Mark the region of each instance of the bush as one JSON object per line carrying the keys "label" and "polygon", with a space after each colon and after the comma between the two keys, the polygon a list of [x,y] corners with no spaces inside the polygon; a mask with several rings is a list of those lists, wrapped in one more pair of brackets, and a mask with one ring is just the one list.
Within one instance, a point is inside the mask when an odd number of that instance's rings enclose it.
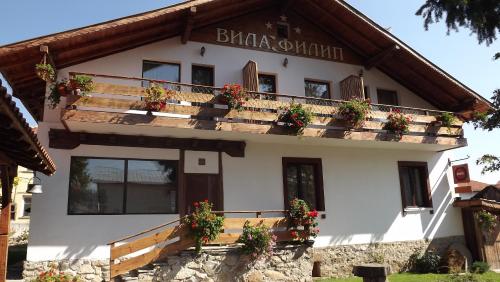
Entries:
{"label": "bush", "polygon": [[277,121],[285,123],[286,127],[292,130],[297,134],[302,134],[304,130],[312,120],[312,111],[308,108],[304,108],[301,104],[297,104],[292,102],[289,107],[282,108],[283,113],[280,114]]}
{"label": "bush", "polygon": [[223,227],[224,217],[218,216],[212,212],[213,204],[209,203],[208,200],[206,200],[199,202],[194,202],[195,211],[189,215],[184,218],[183,222],[189,226],[191,233],[194,237],[196,242],[196,252],[200,254],[202,245],[214,240],[217,239]]}
{"label": "bush", "polygon": [[370,111],[370,107],[369,100],[354,99],[342,103],[339,107],[338,113],[348,122],[350,126],[354,127],[358,127],[362,126],[366,118]]}
{"label": "bush", "polygon": [[33,282],[78,282],[83,281],[78,277],[77,277],[57,271],[54,267],[48,271],[42,272],[38,274],[36,278]]}
{"label": "bush", "polygon": [[490,265],[486,262],[480,261],[476,261],[472,264],[471,269],[471,270],[473,273],[477,273],[482,274],[489,271],[490,269]]}
{"label": "bush", "polygon": [[417,254],[414,258],[414,270],[419,273],[437,273],[440,265],[441,257],[441,256],[433,251],[429,251],[422,254]]}
{"label": "bush", "polygon": [[273,248],[275,244],[277,238],[272,233],[268,227],[264,225],[251,226],[248,220],[244,225],[242,234],[237,242],[243,244],[242,248],[242,252],[245,254],[250,255],[252,259],[256,259],[264,255],[271,256],[273,252]]}

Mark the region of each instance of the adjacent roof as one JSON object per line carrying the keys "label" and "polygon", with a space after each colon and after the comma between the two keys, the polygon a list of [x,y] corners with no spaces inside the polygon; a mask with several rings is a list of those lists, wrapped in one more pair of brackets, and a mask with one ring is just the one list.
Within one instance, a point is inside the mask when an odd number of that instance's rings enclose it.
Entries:
{"label": "adjacent roof", "polygon": [[482,182],[474,180],[470,180],[472,181],[465,183],[461,184],[456,188],[465,187],[470,187],[467,192],[469,193],[472,192],[477,192],[481,191],[487,187],[489,186],[493,186],[497,188],[500,188],[500,184],[489,184]]}
{"label": "adjacent roof", "polygon": [[492,185],[487,187],[470,199],[464,200],[456,200],[453,204],[454,207],[469,208],[480,208],[498,211],[500,210],[500,189]]}
{"label": "adjacent roof", "polygon": [[12,99],[12,96],[7,93],[7,89],[3,87],[0,80],[0,152],[4,154],[10,159],[18,165],[25,167],[32,170],[39,171],[45,174],[50,175],[54,173],[56,169],[55,165],[45,150],[39,142],[35,133],[30,127]]}
{"label": "adjacent roof", "polygon": [[40,45],[47,45],[57,68],[66,67],[143,45],[183,34],[190,8],[196,6],[197,12],[191,20],[194,29],[270,7],[297,14],[307,19],[339,41],[343,43],[368,62],[398,45],[400,48],[377,65],[379,69],[441,110],[457,111],[486,110],[491,109],[491,104],[475,92],[436,66],[384,29],[343,1],[339,0],[291,0],[287,1],[275,0],[195,0],[152,11],[94,25],[19,42],[0,47],[0,70],[14,90],[14,95],[20,98],[34,116],[39,119],[42,113],[45,83],[36,77],[34,65],[42,60]]}

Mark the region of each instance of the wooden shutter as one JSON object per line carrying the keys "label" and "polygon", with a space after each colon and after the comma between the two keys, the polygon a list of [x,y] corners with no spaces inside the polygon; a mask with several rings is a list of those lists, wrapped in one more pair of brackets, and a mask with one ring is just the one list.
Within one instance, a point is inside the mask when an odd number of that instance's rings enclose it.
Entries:
{"label": "wooden shutter", "polygon": [[248,90],[251,91],[258,91],[259,87],[258,82],[258,73],[257,66],[256,62],[250,60],[245,66],[243,69],[243,87]]}
{"label": "wooden shutter", "polygon": [[340,86],[341,98],[343,100],[350,100],[356,98],[360,99],[364,99],[363,86],[362,79],[359,77],[354,75],[350,75],[345,79],[340,82]]}

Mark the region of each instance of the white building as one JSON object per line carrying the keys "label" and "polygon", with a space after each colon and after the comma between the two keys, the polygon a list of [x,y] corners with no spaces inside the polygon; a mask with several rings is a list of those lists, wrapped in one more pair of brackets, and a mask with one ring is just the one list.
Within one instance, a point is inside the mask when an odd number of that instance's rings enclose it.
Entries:
{"label": "white building", "polygon": [[[352,267],[334,252],[341,246],[355,253],[359,244],[379,243],[387,260],[397,266],[402,264],[400,253],[407,257],[418,247],[434,242],[441,246],[461,240],[463,233],[460,210],[450,206],[455,195],[448,161],[450,149],[467,146],[460,125],[475,111],[483,111],[491,107],[486,100],[434,65],[388,32],[342,1],[195,0],[139,15],[0,47],[0,69],[18,96],[39,121],[38,135],[59,168],[55,176],[42,178],[45,193],[33,196],[27,263],[32,266],[48,261],[84,260],[109,261],[111,248],[106,243],[175,219],[189,211],[192,201],[208,198],[222,211],[285,210],[289,199],[300,196],[320,211],[320,233],[314,244],[327,275],[344,275]],[[95,86],[90,99],[63,98],[53,110],[46,101],[51,91],[34,73],[34,66],[43,56],[39,46],[48,46],[48,54],[57,69],[58,80],[80,73],[92,75]],[[335,111],[342,100],[354,95],[362,98],[363,92],[373,104],[369,120],[360,128],[349,130]],[[315,117],[302,136],[291,135],[277,119],[280,105],[286,105],[293,99],[314,111]],[[212,98],[225,83],[240,83],[250,90],[277,94],[254,94],[241,111],[224,111]],[[168,81],[162,85],[177,92],[162,111],[149,116],[140,105],[148,79]],[[410,131],[399,138],[383,127],[390,112],[397,109],[412,117]],[[441,127],[435,122],[444,111],[454,112],[457,118],[451,128]]]}

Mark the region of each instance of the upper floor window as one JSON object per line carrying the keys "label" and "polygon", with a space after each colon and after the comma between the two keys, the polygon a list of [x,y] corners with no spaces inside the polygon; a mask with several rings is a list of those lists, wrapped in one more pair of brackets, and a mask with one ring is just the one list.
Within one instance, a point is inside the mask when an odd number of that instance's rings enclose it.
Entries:
{"label": "upper floor window", "polygon": [[71,160],[68,210],[68,214],[143,214],[166,213],[177,213],[177,161],[163,160],[137,160],[73,157]]}
{"label": "upper floor window", "polygon": [[427,163],[423,162],[401,162],[398,163],[403,208],[414,207],[432,207],[431,193],[428,181],[428,172]]}
{"label": "upper floor window", "polygon": [[292,199],[297,198],[304,200],[313,208],[321,211],[325,211],[323,189],[323,181],[321,159],[311,158],[282,158],[283,166],[283,175],[285,202],[286,209],[289,209],[289,203]]}
{"label": "upper floor window", "polygon": [[276,88],[276,75],[264,74],[259,73],[258,75],[259,85],[259,92],[268,93],[276,93],[277,89]]}
{"label": "upper floor window", "polygon": [[[151,79],[156,80],[162,80],[176,82],[180,82],[180,64],[172,63],[167,63],[148,61],[143,61],[143,72],[142,74],[143,78]],[[146,87],[150,84],[147,82],[143,82],[143,87]]]}
{"label": "upper floor window", "polygon": [[[214,85],[214,68],[209,66],[192,65],[192,84],[198,85],[209,86],[213,87]],[[208,87],[196,87],[196,89],[191,91],[194,91],[192,92],[209,93],[213,93],[213,89]]]}
{"label": "upper floor window", "polygon": [[392,90],[377,89],[377,94],[378,104],[391,105],[397,106],[398,104],[398,99],[397,92]]}
{"label": "upper floor window", "polygon": [[318,81],[310,80],[305,80],[305,95],[308,97],[312,97],[328,99],[331,97],[330,92],[330,84],[327,82]]}

